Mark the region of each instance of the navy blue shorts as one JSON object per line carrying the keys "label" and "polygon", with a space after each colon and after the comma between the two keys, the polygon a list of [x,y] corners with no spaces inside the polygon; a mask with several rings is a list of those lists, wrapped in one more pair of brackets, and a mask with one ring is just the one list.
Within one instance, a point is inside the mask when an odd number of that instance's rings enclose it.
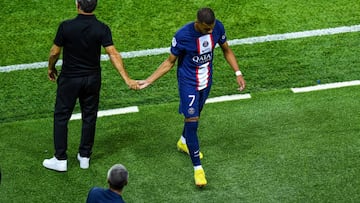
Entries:
{"label": "navy blue shorts", "polygon": [[208,87],[202,90],[198,91],[195,87],[191,87],[181,86],[179,89],[180,102],[179,109],[179,113],[184,115],[185,118],[198,117],[199,117],[207,98],[208,98],[210,91],[211,87]]}

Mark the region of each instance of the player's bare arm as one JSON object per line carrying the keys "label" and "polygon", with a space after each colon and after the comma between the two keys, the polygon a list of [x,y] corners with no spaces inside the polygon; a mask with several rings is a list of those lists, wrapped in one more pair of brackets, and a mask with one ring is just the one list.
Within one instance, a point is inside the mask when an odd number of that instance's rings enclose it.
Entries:
{"label": "player's bare arm", "polygon": [[140,89],[146,88],[148,86],[164,75],[171,70],[172,66],[173,68],[177,59],[176,55],[170,54],[168,58],[158,67],[156,71],[145,80],[138,81],[139,85],[140,85]]}
{"label": "player's bare arm", "polygon": [[223,52],[225,58],[233,70],[236,76],[237,82],[239,86],[238,90],[242,91],[243,90],[244,90],[246,86],[246,82],[245,81],[238,65],[237,59],[236,59],[235,55],[232,50],[229,46],[227,42],[224,43],[220,45],[220,46]]}
{"label": "player's bare arm", "polygon": [[113,65],[117,70],[128,86],[129,88],[134,89],[139,89],[139,87],[138,83],[130,78],[126,70],[125,70],[122,58],[120,54],[115,47],[115,46],[112,45],[110,46],[105,47],[105,50],[109,57],[111,62]]}
{"label": "player's bare arm", "polygon": [[59,58],[61,51],[61,47],[58,46],[54,44],[51,49],[50,51],[48,63],[48,76],[49,80],[54,81],[55,81],[58,74],[57,70],[55,66]]}

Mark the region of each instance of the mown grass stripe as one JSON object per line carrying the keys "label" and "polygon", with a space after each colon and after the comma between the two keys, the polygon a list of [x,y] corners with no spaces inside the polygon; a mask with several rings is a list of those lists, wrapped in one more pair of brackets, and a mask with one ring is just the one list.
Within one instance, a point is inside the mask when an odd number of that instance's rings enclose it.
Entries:
{"label": "mown grass stripe", "polygon": [[[264,36],[230,40],[227,42],[232,46],[246,44],[250,44],[266,42],[275,41],[294,39],[318,36],[329,35],[352,32],[360,32],[360,25],[354,25],[352,26],[344,26],[333,28],[321,29],[306,31],[281,34],[268,35]],[[166,48],[158,48],[126,52],[121,52],[122,58],[131,58],[156,55],[167,53],[169,53],[169,47]],[[47,67],[48,62],[37,62],[35,63],[25,64],[21,64],[5,66],[0,67],[0,72],[9,72],[19,70],[33,69]],[[101,58],[102,61],[106,61],[110,58],[106,55],[102,55]],[[56,65],[59,66],[62,64],[62,60],[59,60]]]}
{"label": "mown grass stripe", "polygon": [[[115,115],[131,113],[135,113],[139,112],[139,108],[136,106],[133,106],[129,107],[113,109],[98,111],[98,117],[110,116]],[[229,95],[211,98],[210,98],[205,102],[208,103],[214,103],[228,101],[238,100],[245,99],[249,99],[251,98],[250,94],[237,94],[235,95]],[[78,114],[73,114],[70,119],[71,120],[80,120],[81,118],[81,113],[76,113]]]}
{"label": "mown grass stripe", "polygon": [[[291,88],[291,90],[295,93],[299,93],[315,91],[322,90],[352,86],[360,85],[360,80],[353,80],[355,81],[350,81],[333,83],[325,84],[321,84],[314,86],[303,87],[297,88]],[[117,108],[118,109],[103,110],[98,112],[98,117],[108,116],[115,115],[140,112],[137,106],[131,106],[133,107]],[[250,94],[237,94],[233,95],[226,95],[207,99],[206,104],[211,103],[215,103],[229,101],[240,100],[244,99],[248,99],[252,98]],[[77,114],[73,114],[70,120],[77,120],[81,119],[81,114],[79,113]]]}

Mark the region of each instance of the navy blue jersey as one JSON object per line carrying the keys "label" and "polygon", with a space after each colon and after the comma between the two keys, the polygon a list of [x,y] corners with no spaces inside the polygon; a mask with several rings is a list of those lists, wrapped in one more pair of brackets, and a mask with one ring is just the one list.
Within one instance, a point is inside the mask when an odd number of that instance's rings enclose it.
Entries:
{"label": "navy blue jersey", "polygon": [[97,187],[95,187],[91,189],[88,195],[86,203],[91,203],[125,203],[121,196],[118,194],[114,192],[109,189],[105,189]]}
{"label": "navy blue jersey", "polygon": [[172,41],[171,52],[174,55],[178,57],[178,64],[177,75],[178,79],[179,87],[184,85],[188,88],[196,88],[198,91],[211,86],[212,80],[212,74],[214,51],[216,44],[222,44],[226,42],[226,38],[224,26],[220,21],[216,20],[213,30],[212,34],[203,34],[195,30],[194,22],[187,24],[177,31]]}

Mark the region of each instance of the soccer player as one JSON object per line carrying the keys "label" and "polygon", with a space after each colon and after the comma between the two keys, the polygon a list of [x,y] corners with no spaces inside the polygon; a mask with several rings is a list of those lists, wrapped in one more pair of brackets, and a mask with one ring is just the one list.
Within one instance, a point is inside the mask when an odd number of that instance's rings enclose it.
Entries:
{"label": "soccer player", "polygon": [[[101,69],[100,64],[101,48],[103,46],[113,65],[130,88],[135,89],[139,88],[137,81],[130,79],[124,67],[122,59],[115,47],[112,40],[111,30],[107,25],[99,21],[93,13],[97,5],[97,0],[76,0],[76,5],[78,13],[76,18],[64,21],[60,24],[50,52],[48,67],[48,76],[49,80],[54,81],[57,79],[57,90],[54,117],[54,142],[55,152],[53,158],[43,160],[43,167],[57,171],[67,171],[67,153],[68,123],[77,100],[79,99],[82,115],[82,133],[77,158],[80,164],[80,168],[85,169],[89,168],[89,162],[94,142],[96,124],[99,101],[101,82]],[[63,48],[63,61],[61,73],[57,78],[58,72],[55,66]]]}
{"label": "soccer player", "polygon": [[177,143],[178,149],[189,154],[191,158],[194,168],[194,174],[195,184],[200,187],[205,186],[207,183],[204,170],[199,159],[203,156],[200,150],[198,138],[197,134],[199,118],[205,102],[208,97],[212,83],[214,49],[216,44],[220,45],[225,58],[235,73],[240,92],[245,88],[245,81],[239,68],[235,55],[228,45],[224,27],[222,23],[216,19],[213,11],[209,8],[200,8],[197,13],[197,17],[195,21],[187,24],[177,31],[172,40],[171,52],[168,58],[158,67],[156,71],[145,80],[138,81],[141,89],[145,88],[164,75],[174,66],[176,61],[178,61],[177,75],[180,100],[179,110],[184,116],[184,126],[182,135]]}

